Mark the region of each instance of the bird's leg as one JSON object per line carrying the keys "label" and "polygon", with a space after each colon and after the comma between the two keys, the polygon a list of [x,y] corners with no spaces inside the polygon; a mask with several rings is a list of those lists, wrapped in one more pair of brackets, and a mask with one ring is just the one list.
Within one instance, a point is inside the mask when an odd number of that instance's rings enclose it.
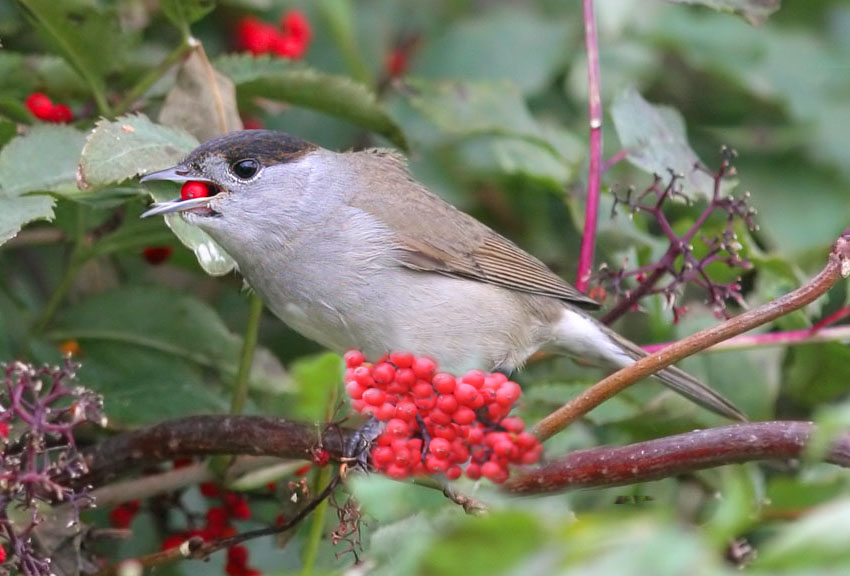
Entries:
{"label": "bird's leg", "polygon": [[351,461],[356,463],[357,467],[365,471],[369,471],[369,463],[370,449],[376,439],[380,436],[384,429],[384,423],[372,417],[353,433],[346,447],[346,452],[345,457]]}

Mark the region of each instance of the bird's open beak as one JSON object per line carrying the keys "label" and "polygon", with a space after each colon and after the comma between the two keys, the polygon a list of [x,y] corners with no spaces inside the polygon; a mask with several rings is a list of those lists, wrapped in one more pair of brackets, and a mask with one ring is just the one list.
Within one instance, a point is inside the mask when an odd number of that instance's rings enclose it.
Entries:
{"label": "bird's open beak", "polygon": [[[141,214],[142,218],[152,216],[184,211],[199,208],[208,208],[209,202],[214,196],[186,199],[177,198],[171,201],[158,203],[153,204],[148,210]],[[212,181],[195,175],[190,170],[183,166],[179,165],[174,167],[152,173],[145,176],[140,179],[141,183],[156,181],[168,181],[180,183],[190,181],[196,181],[212,183]]]}

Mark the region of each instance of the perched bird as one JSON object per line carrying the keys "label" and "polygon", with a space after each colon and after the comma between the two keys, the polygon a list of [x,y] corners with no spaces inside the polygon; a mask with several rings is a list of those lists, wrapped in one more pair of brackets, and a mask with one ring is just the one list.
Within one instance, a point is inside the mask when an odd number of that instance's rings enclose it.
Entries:
{"label": "perched bird", "polygon": [[[410,176],[403,156],[387,150],[336,153],[277,131],[254,130],[229,133],[201,144],[175,167],[144,176],[142,183],[155,180],[207,182],[211,195],[156,204],[142,216],[179,212],[186,221],[203,229],[234,258],[242,275],[275,315],[301,334],[339,352],[354,348],[375,359],[390,351],[404,350],[435,359],[444,370],[457,372],[472,368],[512,371],[538,350],[562,354],[607,367],[620,368],[644,355],[644,351],[587,314],[599,306],[522,249],[482,223],[444,201]],[[732,403],[685,372],[671,366],[654,375],[665,385],[704,407],[730,418],[744,418]]]}

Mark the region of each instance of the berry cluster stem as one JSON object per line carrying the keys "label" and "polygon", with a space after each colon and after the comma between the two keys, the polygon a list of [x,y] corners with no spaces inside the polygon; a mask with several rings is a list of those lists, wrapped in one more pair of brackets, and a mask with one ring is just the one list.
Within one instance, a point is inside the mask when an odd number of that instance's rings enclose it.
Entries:
{"label": "berry cluster stem", "polygon": [[602,111],[598,40],[592,0],[583,0],[583,8],[588,71],[588,82],[589,90],[588,97],[590,134],[589,139],[590,153],[584,227],[581,246],[576,283],[577,289],[583,292],[587,291],[592,269],[595,249],[595,239],[597,226],[602,164]]}
{"label": "berry cluster stem", "polygon": [[780,317],[809,304],[824,294],[841,279],[850,276],[850,228],[838,238],[833,247],[826,265],[818,275],[799,288],[779,298],[717,325],[696,333],[644,358],[604,379],[586,390],[539,422],[533,431],[542,440],[547,439],[606,400],[638,381],[680,360],[704,349]]}

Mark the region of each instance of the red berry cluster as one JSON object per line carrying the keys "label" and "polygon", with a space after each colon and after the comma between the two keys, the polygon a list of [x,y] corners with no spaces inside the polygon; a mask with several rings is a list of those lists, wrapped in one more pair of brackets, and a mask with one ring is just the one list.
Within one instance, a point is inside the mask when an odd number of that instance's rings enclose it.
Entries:
{"label": "red berry cluster", "polygon": [[48,122],[57,123],[70,123],[73,119],[73,113],[67,105],[61,104],[54,104],[50,98],[43,93],[33,93],[25,101],[26,106],[33,115],[37,118]]}
{"label": "red berry cluster", "polygon": [[[240,493],[229,491],[222,491],[215,483],[207,482],[200,484],[199,488],[202,495],[209,499],[220,499],[221,505],[209,507],[206,512],[204,524],[202,528],[172,534],[166,537],[161,545],[162,551],[177,547],[190,538],[198,536],[206,541],[218,538],[225,538],[236,534],[236,529],[232,524],[232,520],[246,520],[251,518],[252,514],[246,498]],[[231,576],[258,576],[261,572],[248,566],[248,550],[242,546],[234,546],[228,550],[227,563],[225,567],[226,573]],[[175,466],[178,467],[184,463],[175,461]]]}
{"label": "red berry cluster", "polygon": [[502,374],[473,370],[459,378],[447,373],[438,373],[436,364],[432,360],[407,353],[392,353],[374,365],[367,362],[361,352],[353,350],[345,354],[346,372],[345,376],[346,390],[356,411],[372,415],[386,424],[384,431],[377,439],[371,453],[372,465],[389,476],[400,479],[413,475],[444,473],[448,479],[457,479],[462,473],[461,465],[466,464],[465,474],[472,479],[483,477],[500,484],[508,478],[508,465],[513,464],[530,464],[538,461],[542,453],[542,446],[535,436],[525,431],[522,418],[507,416],[521,394],[520,386]]}
{"label": "red berry cluster", "polygon": [[284,14],[278,27],[253,17],[246,17],[238,22],[236,32],[236,38],[239,48],[257,55],[270,53],[283,58],[294,59],[302,58],[306,52],[312,38],[312,30],[309,22],[302,12],[295,10],[290,10]]}
{"label": "red berry cluster", "polygon": [[197,181],[186,181],[181,188],[181,199],[184,200],[196,198],[208,197],[212,195],[212,189],[208,183]]}

